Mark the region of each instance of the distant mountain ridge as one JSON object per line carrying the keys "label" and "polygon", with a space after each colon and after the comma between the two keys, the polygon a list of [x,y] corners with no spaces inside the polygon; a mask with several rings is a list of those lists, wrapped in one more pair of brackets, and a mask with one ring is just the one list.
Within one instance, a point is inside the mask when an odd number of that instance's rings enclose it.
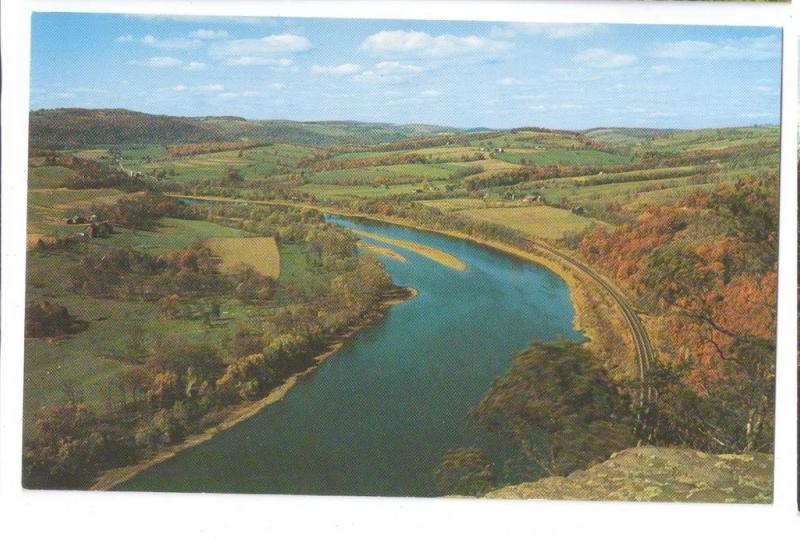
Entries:
{"label": "distant mountain ridge", "polygon": [[103,109],[59,108],[33,111],[29,113],[30,146],[36,148],[62,150],[93,146],[154,144],[167,146],[177,144],[248,140],[261,141],[281,141],[292,144],[323,145],[345,144],[350,145],[363,145],[379,143],[392,143],[411,138],[420,139],[460,135],[472,138],[483,139],[494,133],[510,134],[528,131],[583,136],[602,143],[614,145],[635,145],[665,136],[700,130],[613,127],[600,127],[583,130],[562,130],[537,127],[519,127],[507,129],[493,129],[484,127],[462,128],[419,123],[397,124],[374,122],[337,121],[252,120],[236,116],[207,116],[187,117],[144,113],[125,109]]}
{"label": "distant mountain ridge", "polygon": [[123,109],[96,109],[64,108],[32,111],[29,116],[30,128],[30,146],[38,148],[64,149],[96,145],[136,144],[171,144],[249,139],[262,140],[281,140],[288,143],[316,145],[342,143],[354,144],[397,141],[405,138],[463,131],[456,128],[424,124],[395,125],[391,124],[343,121],[328,121],[306,122],[286,120],[251,120],[234,116],[216,116],[186,117],[150,114]]}

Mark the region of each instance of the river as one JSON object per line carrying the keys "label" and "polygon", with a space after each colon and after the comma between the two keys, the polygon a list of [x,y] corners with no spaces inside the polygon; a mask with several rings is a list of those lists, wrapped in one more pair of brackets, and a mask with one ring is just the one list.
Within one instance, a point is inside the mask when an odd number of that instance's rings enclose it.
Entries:
{"label": "river", "polygon": [[391,258],[382,259],[395,284],[416,288],[418,296],[390,308],[383,319],[353,336],[317,370],[300,381],[285,398],[215,437],[143,472],[115,490],[421,496],[437,496],[433,473],[445,451],[460,447],[480,446],[499,463],[513,455],[509,447],[475,425],[468,417],[469,410],[479,402],[495,378],[506,371],[512,357],[532,340],[583,339],[572,327],[573,311],[566,283],[547,269],[465,241],[399,226],[331,217],[327,218],[348,228],[424,244],[450,253],[466,263],[466,271],[451,269],[406,249],[368,238],[364,241],[389,248],[406,257],[406,262]]}

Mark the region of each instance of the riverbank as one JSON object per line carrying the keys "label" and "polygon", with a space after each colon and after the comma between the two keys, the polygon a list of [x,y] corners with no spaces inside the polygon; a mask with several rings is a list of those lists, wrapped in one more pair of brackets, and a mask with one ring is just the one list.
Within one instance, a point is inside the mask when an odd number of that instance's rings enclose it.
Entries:
{"label": "riverbank", "polygon": [[541,246],[539,241],[533,240],[535,254],[499,241],[483,239],[456,230],[436,229],[420,225],[410,220],[385,215],[377,216],[335,207],[287,201],[262,200],[170,193],[169,197],[209,202],[254,204],[266,206],[285,206],[314,209],[321,212],[376,222],[392,224],[467,241],[521,260],[543,266],[560,277],[567,283],[574,310],[573,327],[582,332],[588,339],[586,346],[599,358],[604,359],[604,367],[615,381],[620,382],[641,379],[643,375],[637,356],[637,349],[621,305],[588,275],[568,261],[568,257],[557,257],[555,248]]}
{"label": "riverbank", "polygon": [[164,448],[135,464],[105,471],[89,489],[101,491],[111,489],[133,478],[142,472],[173,457],[182,451],[208,441],[218,433],[226,430],[255,415],[266,407],[283,399],[302,377],[309,375],[322,365],[326,359],[339,350],[347,340],[361,330],[381,320],[391,306],[399,304],[417,296],[418,290],[408,287],[396,287],[386,293],[380,303],[370,312],[343,333],[331,339],[324,351],[314,357],[312,365],[305,370],[292,375],[258,401],[239,404],[230,408],[223,421],[198,433],[189,436],[181,443]]}

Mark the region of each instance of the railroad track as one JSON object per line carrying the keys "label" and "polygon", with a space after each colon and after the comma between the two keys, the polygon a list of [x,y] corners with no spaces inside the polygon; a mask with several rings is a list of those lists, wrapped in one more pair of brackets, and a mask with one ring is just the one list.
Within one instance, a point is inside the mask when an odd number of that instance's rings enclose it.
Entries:
{"label": "railroad track", "polygon": [[642,385],[639,395],[639,405],[651,402],[655,397],[655,391],[649,381],[649,375],[656,362],[656,355],[648,334],[640,318],[621,293],[600,275],[578,259],[561,252],[542,242],[531,240],[532,245],[536,248],[560,259],[568,263],[591,278],[597,284],[611,296],[620,308],[626,321],[635,346],[640,381]]}

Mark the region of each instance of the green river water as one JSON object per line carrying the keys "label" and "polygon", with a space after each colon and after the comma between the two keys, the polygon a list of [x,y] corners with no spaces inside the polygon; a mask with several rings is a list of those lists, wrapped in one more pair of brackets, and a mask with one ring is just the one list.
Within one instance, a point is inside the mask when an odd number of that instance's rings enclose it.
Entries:
{"label": "green river water", "polygon": [[584,339],[572,326],[573,311],[566,282],[546,269],[464,241],[399,226],[329,217],[332,221],[349,228],[412,241],[441,249],[466,262],[466,272],[455,271],[407,250],[372,240],[366,242],[387,246],[406,257],[407,263],[387,258],[383,261],[395,284],[417,288],[417,297],[390,308],[383,319],[353,336],[316,371],[299,381],[284,399],[211,439],[147,470],[115,489],[122,490],[307,494],[436,496],[433,473],[443,453],[457,447],[479,446],[499,463],[514,453],[506,444],[483,431],[468,418],[468,411],[479,402],[497,376],[504,374],[513,356],[532,340]]}

